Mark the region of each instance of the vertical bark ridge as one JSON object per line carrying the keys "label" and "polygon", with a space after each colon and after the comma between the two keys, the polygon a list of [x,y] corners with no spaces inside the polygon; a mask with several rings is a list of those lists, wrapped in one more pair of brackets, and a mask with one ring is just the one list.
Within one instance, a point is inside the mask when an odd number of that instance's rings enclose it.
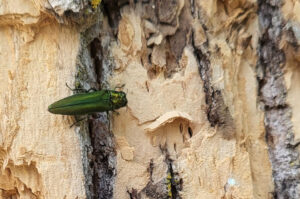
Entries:
{"label": "vertical bark ridge", "polygon": [[269,149],[269,153],[272,166],[274,182],[275,183],[274,198],[300,198],[299,187],[300,180],[299,171],[299,156],[297,152],[290,143],[293,142],[294,134],[293,134],[291,118],[291,108],[287,105],[286,100],[287,90],[284,81],[282,66],[285,64],[285,52],[279,48],[279,43],[281,39],[284,23],[280,11],[282,2],[280,0],[274,1],[264,1],[258,0],[258,11],[260,27],[262,32],[262,35],[259,41],[259,47],[258,52],[259,58],[257,68],[259,87],[259,93],[260,99],[263,104],[265,111],[265,118],[266,138]]}

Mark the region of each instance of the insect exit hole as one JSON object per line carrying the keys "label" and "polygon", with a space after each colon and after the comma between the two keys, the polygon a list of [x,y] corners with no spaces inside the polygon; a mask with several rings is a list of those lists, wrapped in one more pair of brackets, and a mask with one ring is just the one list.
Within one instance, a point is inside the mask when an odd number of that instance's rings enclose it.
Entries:
{"label": "insect exit hole", "polygon": [[188,132],[190,137],[194,136],[193,135],[193,132],[191,128],[192,127],[188,127]]}

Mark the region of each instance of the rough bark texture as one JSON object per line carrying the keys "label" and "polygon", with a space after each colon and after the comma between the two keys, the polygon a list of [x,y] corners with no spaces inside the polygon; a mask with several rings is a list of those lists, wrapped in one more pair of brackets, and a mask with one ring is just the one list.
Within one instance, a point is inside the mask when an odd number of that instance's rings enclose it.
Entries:
{"label": "rough bark texture", "polygon": [[258,10],[260,26],[262,31],[262,35],[259,42],[259,55],[258,70],[261,75],[259,78],[259,92],[260,98],[263,103],[265,111],[266,140],[269,146],[270,159],[272,164],[273,176],[275,185],[274,198],[278,198],[282,199],[287,198],[300,198],[300,184],[299,161],[299,156],[298,152],[295,148],[293,126],[291,119],[292,111],[290,107],[286,102],[287,91],[284,80],[283,71],[286,59],[284,50],[279,48],[282,37],[284,22],[280,10],[282,3],[281,1],[259,1],[259,10]]}
{"label": "rough bark texture", "polygon": [[[14,1],[2,0],[0,7],[0,198],[67,198],[136,199],[245,198],[265,199],[270,198],[300,198],[299,177],[300,106],[298,102],[300,97],[299,41],[300,37],[300,2],[290,0],[282,2],[278,0],[259,1],[245,0],[230,1],[176,0],[145,0],[141,1],[115,0],[85,0],[81,1],[67,0],[22,0]],[[128,105],[114,113],[98,113],[90,116],[73,128],[68,128],[75,121],[74,117],[53,115],[47,112],[47,106],[54,101],[71,94],[65,83],[77,88],[113,89],[125,85],[122,89],[127,93]]]}

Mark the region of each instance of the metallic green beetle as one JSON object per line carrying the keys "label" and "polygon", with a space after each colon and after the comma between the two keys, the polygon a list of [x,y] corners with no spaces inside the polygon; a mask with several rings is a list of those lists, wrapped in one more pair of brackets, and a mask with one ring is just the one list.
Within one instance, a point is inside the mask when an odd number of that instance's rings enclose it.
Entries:
{"label": "metallic green beetle", "polygon": [[106,90],[94,91],[96,92],[84,93],[76,94],[65,98],[53,103],[48,107],[48,111],[54,114],[69,115],[78,115],[89,114],[97,112],[101,112],[112,111],[118,109],[127,105],[127,100],[126,95],[123,91]]}

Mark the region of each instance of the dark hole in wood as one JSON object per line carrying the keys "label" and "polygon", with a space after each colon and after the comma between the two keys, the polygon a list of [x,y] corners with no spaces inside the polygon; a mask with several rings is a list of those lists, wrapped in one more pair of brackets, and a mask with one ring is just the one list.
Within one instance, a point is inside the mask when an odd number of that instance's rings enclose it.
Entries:
{"label": "dark hole in wood", "polygon": [[175,142],[174,144],[174,149],[176,153],[177,151],[177,147]]}
{"label": "dark hole in wood", "polygon": [[190,137],[194,136],[193,135],[193,132],[191,128],[192,127],[188,127],[188,132]]}

